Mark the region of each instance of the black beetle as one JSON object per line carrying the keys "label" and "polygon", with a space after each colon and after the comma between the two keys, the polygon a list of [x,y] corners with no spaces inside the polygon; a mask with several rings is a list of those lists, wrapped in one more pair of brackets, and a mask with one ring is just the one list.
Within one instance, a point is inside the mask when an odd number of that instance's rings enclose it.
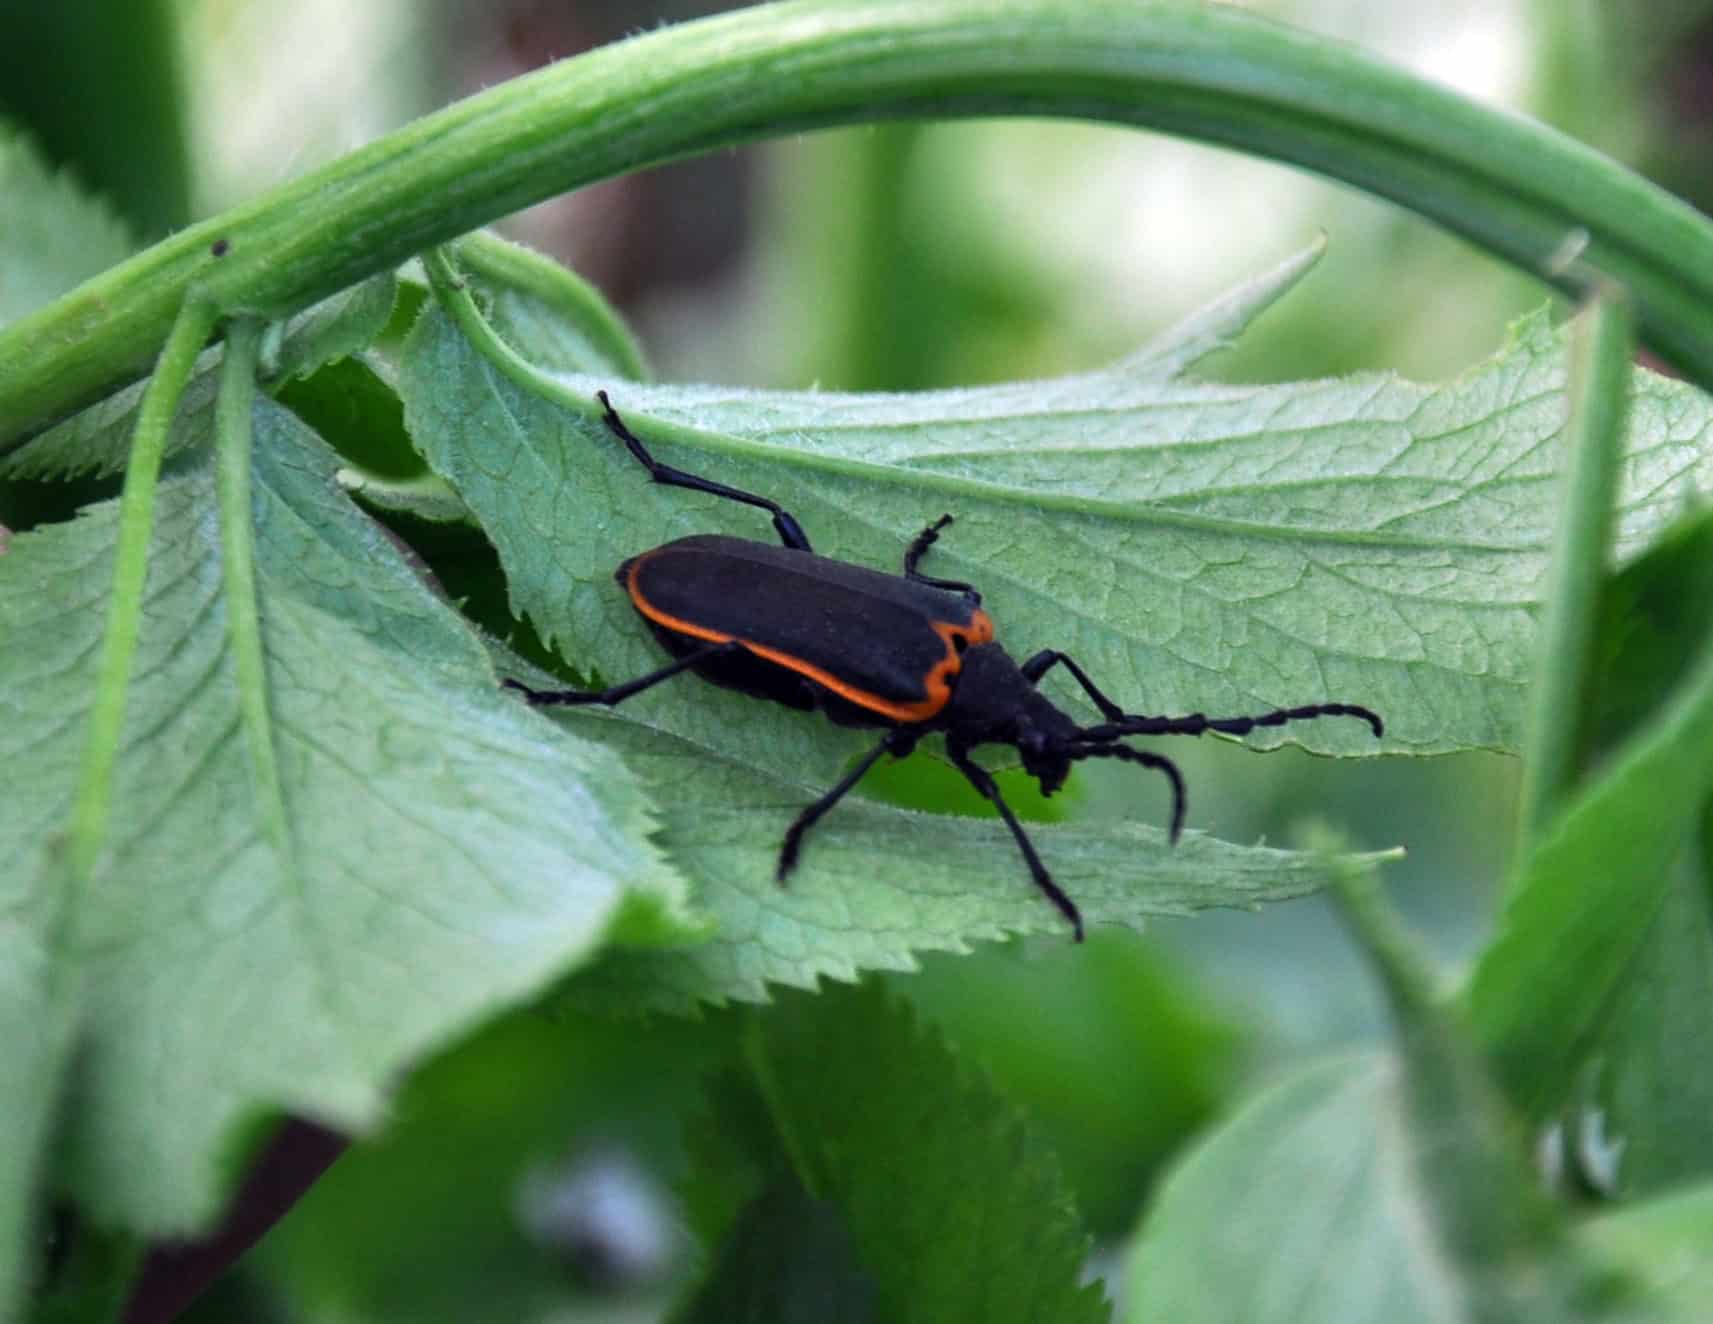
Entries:
{"label": "black beetle", "polygon": [[[994,626],[972,585],[921,575],[917,565],[953,517],[944,514],[910,542],[901,577],[816,555],[798,522],[776,502],[658,463],[599,391],[605,423],[657,483],[705,492],[769,511],[782,546],[722,535],[694,535],[634,556],[618,567],[616,578],[674,662],[641,677],[600,691],[541,691],[508,679],[505,683],[540,705],[616,704],[688,669],[720,686],[803,710],[819,711],[839,725],[886,729],[886,735],[833,787],[799,814],[784,836],[776,874],[782,884],[795,866],[805,832],[852,789],[884,753],[904,758],[928,732],[943,731],[949,760],[998,811],[1014,837],[1035,882],[1083,938],[1082,916],[1072,899],[1056,884],[989,773],[969,757],[982,744],[1012,745],[1045,795],[1063,786],[1073,764],[1087,758],[1119,758],[1161,771],[1173,786],[1172,841],[1181,833],[1186,805],[1182,777],[1171,759],[1117,743],[1125,736],[1232,734],[1323,716],[1359,717],[1381,736],[1382,718],[1364,706],[1334,702],[1279,709],[1254,717],[1150,716],[1124,713],[1064,652],[1043,649],[1020,665],[994,640]],[[1055,664],[1066,667],[1104,717],[1098,724],[1081,725],[1042,695],[1037,683]]]}

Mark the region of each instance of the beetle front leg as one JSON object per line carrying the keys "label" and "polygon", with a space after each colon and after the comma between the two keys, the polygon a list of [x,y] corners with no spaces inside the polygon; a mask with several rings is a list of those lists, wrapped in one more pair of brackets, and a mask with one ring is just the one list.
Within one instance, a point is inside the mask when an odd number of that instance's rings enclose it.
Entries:
{"label": "beetle front leg", "polygon": [[1042,677],[1056,664],[1065,666],[1108,721],[1119,721],[1125,717],[1124,711],[1098,688],[1074,660],[1064,653],[1046,648],[1023,663],[1020,669],[1027,680],[1037,685]]}
{"label": "beetle front leg", "polygon": [[970,758],[966,750],[948,740],[947,752],[955,766],[977,790],[995,806],[1010,831],[1024,858],[1034,883],[1073,926],[1075,942],[1084,941],[1084,927],[1079,908],[1066,892],[1054,880],[1039,856],[1021,824],[1002,796],[993,777]]}

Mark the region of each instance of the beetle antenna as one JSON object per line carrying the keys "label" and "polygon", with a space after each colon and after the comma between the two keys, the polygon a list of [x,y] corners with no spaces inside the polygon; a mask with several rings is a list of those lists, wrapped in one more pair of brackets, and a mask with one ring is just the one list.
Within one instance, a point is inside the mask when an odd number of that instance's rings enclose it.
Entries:
{"label": "beetle antenna", "polygon": [[1109,742],[1123,736],[1200,735],[1211,731],[1242,737],[1259,728],[1282,726],[1290,722],[1326,717],[1349,716],[1366,721],[1377,739],[1383,735],[1384,725],[1378,714],[1363,706],[1340,703],[1326,703],[1279,709],[1260,715],[1219,718],[1210,718],[1200,713],[1177,717],[1133,715],[1126,714],[1120,719],[1082,729],[1081,738],[1088,741]]}
{"label": "beetle antenna", "polygon": [[1075,761],[1090,758],[1113,758],[1136,763],[1161,772],[1172,785],[1173,806],[1169,840],[1175,845],[1181,834],[1186,812],[1187,800],[1184,782],[1180,771],[1172,760],[1163,756],[1113,743],[1077,745],[1068,750],[1070,758]]}

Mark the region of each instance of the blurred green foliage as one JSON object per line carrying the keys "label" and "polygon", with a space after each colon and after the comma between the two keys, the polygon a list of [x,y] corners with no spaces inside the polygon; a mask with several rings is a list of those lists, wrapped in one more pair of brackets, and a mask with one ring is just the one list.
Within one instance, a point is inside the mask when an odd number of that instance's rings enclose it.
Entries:
{"label": "blurred green foliage", "polygon": [[[653,1319],[703,1260],[681,1240],[657,1273],[618,1284],[591,1267],[590,1252],[531,1227],[526,1192],[594,1155],[618,1154],[667,1205],[686,1179],[685,1133],[707,1117],[709,1088],[739,1057],[747,1012],[639,1022],[523,1011],[497,1021],[414,1072],[401,1086],[387,1130],[355,1147],[196,1314],[196,1319]],[[1132,237],[1107,231],[1085,249],[1031,245],[1028,228],[1056,233],[1097,199],[1056,185],[1126,175],[1144,209],[1154,202],[1133,133],[1006,123],[948,128],[902,125],[818,135],[769,152],[747,287],[707,291],[691,322],[732,328],[715,347],[667,346],[665,376],[687,363],[714,363],[738,378],[889,391],[1040,376],[1099,365],[1198,303],[1178,287],[1142,309],[1134,267],[1102,261]],[[1377,1043],[1385,1009],[1327,903],[1304,901],[1285,913],[1160,922],[1149,936],[1096,933],[1084,949],[1042,939],[931,959],[884,982],[994,1082],[1054,1152],[1088,1226],[1108,1244],[1123,1240],[1173,1160],[1248,1097],[1261,1077],[1323,1048]],[[1283,840],[1307,817],[1339,823],[1372,847],[1407,842],[1411,857],[1389,874],[1400,907],[1435,955],[1451,966],[1469,959],[1489,934],[1497,881],[1511,852],[1514,767],[1489,755],[1350,768],[1287,751],[1256,759],[1216,745],[1182,752],[1201,812],[1228,841]],[[1498,342],[1504,322],[1539,299],[1538,286],[1417,222],[1340,194],[1289,219],[1334,232],[1324,270],[1213,369],[1228,381],[1284,380],[1375,367],[1453,373]],[[11,6],[0,7],[0,110],[29,122],[57,161],[71,164],[147,235],[185,221],[189,191],[169,6]],[[1542,113],[1657,172],[1686,197],[1709,196],[1704,127],[1648,91],[1661,67],[1694,54],[1684,35],[1705,32],[1708,5],[1676,0],[1601,26],[1571,22],[1572,6],[1536,5]],[[1695,513],[1609,589],[1593,746],[1605,750],[1641,723],[1706,633],[1708,520]],[[1676,1044],[1647,1041],[1670,991],[1707,988],[1705,865],[1687,859],[1650,958],[1669,974],[1620,1010],[1609,1074],[1588,1092],[1638,1129],[1636,1190],[1652,1191],[1711,1166],[1701,1138],[1640,1124]],[[284,390],[282,401],[384,475],[417,473],[388,384],[356,358]],[[493,550],[469,529],[388,516],[468,613],[545,663],[549,655],[512,616]],[[1046,803],[1011,779],[1006,790],[1026,818],[1136,814],[1143,792],[1127,770],[1084,767],[1067,795]],[[880,770],[864,789],[899,804],[971,815],[991,812],[941,764],[923,760]],[[849,1237],[804,1190],[775,1190],[744,1217],[800,1237],[839,1270]],[[86,489],[12,484],[0,489],[0,521],[18,527],[65,517]],[[1305,1077],[1264,1103],[1276,1109],[1347,1081]],[[1282,226],[1260,237],[1256,262],[1297,246],[1305,235]],[[1007,206],[1021,179],[1035,206],[1027,225]],[[1235,1190],[1261,1158],[1242,1150],[1229,1169]],[[729,1257],[769,1245],[766,1235],[731,1242]]]}

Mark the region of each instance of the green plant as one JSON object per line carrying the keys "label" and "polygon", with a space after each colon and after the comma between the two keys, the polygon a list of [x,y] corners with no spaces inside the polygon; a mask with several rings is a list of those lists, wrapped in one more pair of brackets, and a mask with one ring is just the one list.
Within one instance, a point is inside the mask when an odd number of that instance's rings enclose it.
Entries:
{"label": "green plant", "polygon": [[[507,1009],[549,999],[573,1019],[768,1001],[776,988],[908,967],[919,953],[1059,927],[1018,872],[1002,827],[854,802],[827,822],[790,893],[769,881],[780,828],[856,749],[845,733],[688,684],[552,724],[501,694],[497,676],[624,678],[653,656],[609,582],[621,557],[688,530],[740,525],[704,500],[642,487],[602,434],[591,393],[606,386],[663,457],[782,499],[832,555],[885,564],[928,514],[957,510],[935,572],[981,582],[1006,637],[1065,647],[1139,710],[1253,709],[1322,692],[1382,710],[1391,755],[1498,749],[1528,758],[1527,835],[1502,925],[1458,999],[1442,997],[1363,880],[1375,858],[1164,837],[1132,819],[1042,828],[1057,873],[1096,924],[1283,899],[1336,880],[1397,1012],[1396,1056],[1311,1068],[1248,1105],[1164,1186],[1134,1259],[1134,1318],[1693,1318],[1706,1287],[1678,1266],[1713,1223],[1706,1078],[1707,878],[1692,850],[1708,797],[1712,692],[1697,589],[1708,523],[1683,497],[1709,480],[1708,401],[1696,388],[1629,368],[1632,330],[1699,382],[1713,381],[1713,226],[1594,153],[1317,42],[1218,7],[809,1],[653,33],[493,90],[120,263],[112,226],[9,141],[0,264],[33,262],[51,303],[1,284],[0,479],[32,525],[0,557],[0,690],[6,697],[0,898],[0,1116],[0,1311],[27,1299],[48,1201],[71,1200],[86,1228],[39,1308],[92,1315],[125,1293],[143,1241],[205,1229],[281,1111],[361,1132],[378,1126],[396,1073]],[[1575,292],[1609,288],[1574,347],[1537,316],[1491,361],[1441,389],[1371,378],[1239,390],[1186,378],[1313,263],[1304,253],[1112,369],[1060,380],[890,398],[652,386],[625,329],[582,282],[471,228],[549,193],[648,162],[787,129],[886,116],[1002,112],[1088,115],[1179,130],[1308,165],[1401,201]],[[989,1086],[872,988],[716,1017],[704,1066],[729,1070],[692,1142],[685,1199],[711,1258],[684,1318],[781,1313],[833,1297],[854,1317],[1097,1318],[1105,1307],[1077,1282],[1083,1238],[1050,1155]],[[1628,1205],[1590,1219],[1539,1192],[1522,1158],[1521,1121],[1581,1126],[1597,1102],[1633,1145]],[[124,472],[122,493],[70,520],[43,519],[54,479]],[[1285,735],[1325,755],[1365,754],[1366,739],[1329,723]],[[4,251],[27,223],[86,236],[58,253]],[[464,604],[437,595],[401,535]],[[1576,459],[1561,513],[1559,449]]]}

